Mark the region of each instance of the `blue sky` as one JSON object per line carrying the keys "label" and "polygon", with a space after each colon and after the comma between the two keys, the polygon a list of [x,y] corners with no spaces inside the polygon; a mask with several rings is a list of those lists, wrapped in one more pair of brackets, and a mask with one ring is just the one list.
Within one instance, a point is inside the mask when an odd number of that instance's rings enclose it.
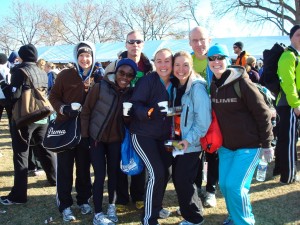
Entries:
{"label": "blue sky", "polygon": [[[275,26],[269,23],[264,27],[259,28],[255,27],[251,24],[242,23],[232,16],[227,17],[222,19],[222,21],[217,21],[211,20],[211,27],[208,27],[213,37],[219,38],[222,37],[236,37],[257,36],[280,36],[281,34]],[[63,6],[63,4],[68,1],[66,0],[26,0],[26,2],[34,2],[40,4],[46,5],[49,7],[59,6]],[[0,11],[0,16],[7,16],[10,11],[10,7],[14,2],[10,0],[1,0],[0,3],[1,10]],[[209,5],[210,0],[206,0],[204,1],[200,1],[199,6],[202,9],[201,12],[203,15],[203,20],[209,17],[211,12]],[[189,20],[190,28],[193,28],[197,24],[194,22]],[[181,26],[188,27],[188,20]]]}

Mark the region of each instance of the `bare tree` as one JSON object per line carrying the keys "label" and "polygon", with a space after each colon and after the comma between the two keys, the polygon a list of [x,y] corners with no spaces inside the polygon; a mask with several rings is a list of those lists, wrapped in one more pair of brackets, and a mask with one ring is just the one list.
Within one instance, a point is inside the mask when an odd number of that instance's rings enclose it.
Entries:
{"label": "bare tree", "polygon": [[43,16],[45,12],[44,8],[40,6],[33,3],[29,3],[25,2],[21,3],[20,1],[14,1],[11,7],[11,12],[8,17],[3,18],[1,22],[0,37],[0,45],[7,51],[13,50],[18,46],[30,43],[35,44],[39,43],[40,37],[43,21]]}
{"label": "bare tree", "polygon": [[274,24],[281,30],[283,35],[289,33],[285,25],[285,21],[290,25],[300,24],[300,4],[299,0],[220,0],[212,3],[214,8],[219,13],[215,13],[221,17],[233,12],[237,17],[240,20],[244,18],[249,22],[252,22],[256,24],[261,25],[267,22],[270,22]]}
{"label": "bare tree", "polygon": [[62,39],[67,43],[72,44],[79,42],[77,41],[89,40],[93,42],[104,42],[113,39],[111,32],[112,15],[109,11],[108,3],[98,1],[90,0],[83,1],[79,0],[70,0],[63,9],[55,11],[55,20],[60,26],[55,26],[57,31]]}
{"label": "bare tree", "polygon": [[177,3],[173,1],[145,0],[141,0],[140,2],[132,1],[127,1],[117,0],[118,4],[118,8],[115,8],[116,14],[120,16],[121,18],[119,22],[125,24],[128,30],[140,30],[143,34],[145,40],[155,40],[164,38],[171,35],[170,33],[176,25],[178,21],[179,16],[182,12],[179,7]]}

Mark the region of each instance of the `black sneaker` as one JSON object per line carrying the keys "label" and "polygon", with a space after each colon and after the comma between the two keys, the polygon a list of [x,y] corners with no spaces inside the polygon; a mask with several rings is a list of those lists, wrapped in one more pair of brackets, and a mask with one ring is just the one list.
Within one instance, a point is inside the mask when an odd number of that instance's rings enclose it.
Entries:
{"label": "black sneaker", "polygon": [[1,196],[0,199],[0,203],[4,205],[8,205],[19,204],[25,204],[20,202],[15,202],[8,199],[8,196]]}

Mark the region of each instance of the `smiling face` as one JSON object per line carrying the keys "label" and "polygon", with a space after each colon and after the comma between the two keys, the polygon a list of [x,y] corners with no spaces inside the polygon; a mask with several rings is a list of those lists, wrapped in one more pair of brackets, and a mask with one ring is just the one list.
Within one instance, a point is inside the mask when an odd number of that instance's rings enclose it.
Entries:
{"label": "smiling face", "polygon": [[193,66],[192,59],[189,55],[185,54],[180,54],[176,53],[174,57],[174,63],[173,72],[175,76],[179,79],[181,85],[184,85],[186,82],[189,76],[191,75]]}
{"label": "smiling face", "polygon": [[92,61],[92,56],[88,53],[85,52],[81,53],[78,57],[78,64],[81,68],[85,70],[86,69],[87,69],[91,68],[93,60]]}
{"label": "smiling face", "polygon": [[164,80],[169,78],[171,74],[172,70],[172,54],[170,50],[168,50],[164,49],[166,50],[161,50],[156,53],[154,58],[154,62],[156,69],[156,71],[160,77]]}
{"label": "smiling face", "polygon": [[125,88],[129,85],[131,81],[134,77],[134,71],[131,66],[127,65],[121,65],[116,72],[116,82],[120,88],[124,89]]}
{"label": "smiling face", "polygon": [[217,79],[220,79],[223,73],[226,71],[227,67],[227,62],[225,57],[220,57],[224,59],[218,59],[218,56],[222,56],[217,54],[211,57],[207,58],[209,59],[209,66],[211,70]]}

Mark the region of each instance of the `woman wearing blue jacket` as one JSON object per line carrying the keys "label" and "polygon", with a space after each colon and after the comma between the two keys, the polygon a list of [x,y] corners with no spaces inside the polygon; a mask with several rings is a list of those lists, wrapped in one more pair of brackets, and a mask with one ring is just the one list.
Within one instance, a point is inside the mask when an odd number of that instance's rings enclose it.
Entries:
{"label": "woman wearing blue jacket", "polygon": [[183,50],[174,55],[174,62],[173,71],[175,78],[171,80],[176,89],[175,90],[173,106],[182,106],[182,114],[174,117],[174,126],[175,137],[183,147],[184,154],[176,156],[173,165],[172,177],[177,195],[181,214],[185,220],[180,223],[180,225],[199,225],[204,223],[203,215],[202,204],[197,192],[195,181],[200,163],[200,155],[201,149],[199,139],[205,135],[211,123],[211,105],[206,86],[206,81],[200,76],[193,71],[193,61],[191,55]]}
{"label": "woman wearing blue jacket", "polygon": [[159,102],[166,101],[171,102],[172,85],[170,81],[170,78],[172,70],[172,52],[168,49],[161,49],[155,54],[154,61],[156,67],[156,71],[146,75],[139,80],[136,85],[131,100],[133,104],[133,112],[134,118],[131,122],[130,126],[130,130],[132,134],[132,141],[136,151],[143,161],[148,172],[148,176],[144,198],[145,205],[141,223],[144,225],[157,225],[158,221],[159,213],[162,208],[162,202],[165,189],[170,176],[172,157],[171,153],[166,151],[164,145],[164,141],[170,138],[172,121],[171,117],[167,117],[165,113],[161,111],[158,105]]}

